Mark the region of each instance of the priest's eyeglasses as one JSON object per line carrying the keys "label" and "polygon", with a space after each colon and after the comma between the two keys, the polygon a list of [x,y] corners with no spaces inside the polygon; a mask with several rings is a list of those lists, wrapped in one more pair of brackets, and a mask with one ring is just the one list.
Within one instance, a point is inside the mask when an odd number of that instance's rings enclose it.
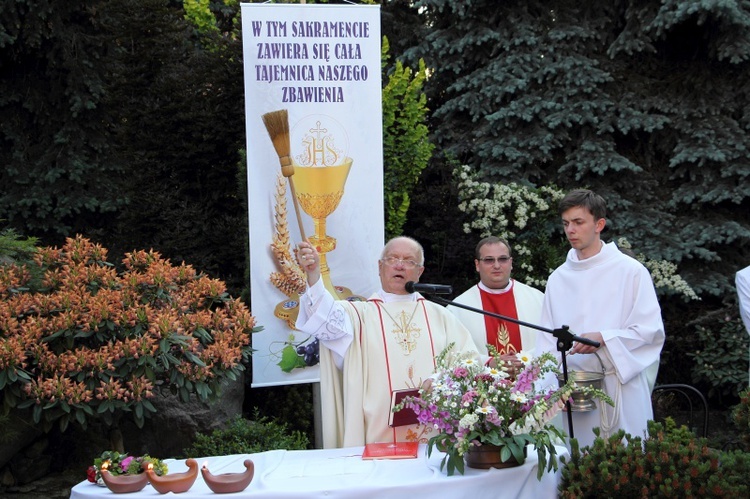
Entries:
{"label": "priest's eyeglasses", "polygon": [[480,261],[487,265],[494,265],[496,261],[500,264],[504,264],[511,260],[512,258],[513,257],[505,256],[501,256],[496,258],[492,257],[485,257],[480,259]]}
{"label": "priest's eyeglasses", "polygon": [[392,256],[390,257],[384,257],[381,261],[390,267],[394,267],[400,263],[404,268],[409,269],[413,269],[420,265],[416,261],[408,259],[409,260],[403,260]]}

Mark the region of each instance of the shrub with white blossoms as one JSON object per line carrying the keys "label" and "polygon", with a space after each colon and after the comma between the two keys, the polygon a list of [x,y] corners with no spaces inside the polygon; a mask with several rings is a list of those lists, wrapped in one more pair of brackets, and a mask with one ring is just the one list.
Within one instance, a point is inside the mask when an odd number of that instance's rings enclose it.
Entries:
{"label": "shrub with white blossoms", "polygon": [[[492,235],[507,239],[513,247],[514,259],[514,278],[529,285],[543,289],[550,273],[563,262],[570,247],[560,229],[561,223],[557,211],[558,202],[564,197],[566,192],[553,185],[536,188],[515,183],[493,183],[477,180],[478,176],[469,165],[460,165],[452,172],[457,182],[459,201],[458,209],[470,216],[471,221],[463,225],[465,233],[478,232],[481,238]],[[656,288],[660,294],[676,294],[687,300],[700,299],[691,287],[677,272],[677,265],[665,260],[652,260],[640,253],[635,258],[645,265],[650,272]],[[617,242],[619,248],[630,249],[630,243],[622,236]]]}
{"label": "shrub with white blossoms", "polygon": [[464,224],[464,232],[469,233],[475,231],[482,237],[493,235],[510,240],[514,254],[514,277],[527,284],[541,288],[545,286],[548,275],[564,260],[567,250],[566,241],[560,237],[560,223],[556,208],[557,204],[566,193],[553,185],[535,188],[511,182],[506,184],[478,181],[470,166],[463,165],[457,167],[453,173],[457,181],[459,200],[459,210],[469,215],[472,221]]}
{"label": "shrub with white blossoms", "polygon": [[691,287],[677,272],[677,267],[674,263],[664,260],[656,260],[648,259],[644,254],[632,252],[632,246],[626,238],[621,237],[617,239],[617,246],[621,249],[628,249],[634,254],[636,259],[642,263],[650,272],[656,291],[668,294],[676,294],[681,296],[687,300],[701,300]]}
{"label": "shrub with white blossoms", "polygon": [[[542,387],[541,379],[548,373],[559,374],[555,357],[550,352],[534,358],[524,352],[517,355],[524,367],[517,374],[495,354],[496,368],[484,365],[468,354],[455,352],[451,343],[437,358],[436,370],[421,388],[419,397],[408,397],[393,410],[414,410],[420,424],[435,428],[437,434],[428,440],[428,455],[435,448],[445,453],[440,469],[447,466],[447,474],[452,475],[456,470],[463,474],[464,470],[463,456],[471,446],[486,444],[502,447],[501,460],[506,461],[512,456],[520,463],[524,463],[526,446],[530,444],[536,449],[539,461],[538,478],[547,470],[557,470],[555,442],[564,435],[549,422],[569,399],[575,385],[572,379],[563,386]],[[585,389],[590,395],[612,403],[610,399],[600,390],[576,387],[576,391]]]}

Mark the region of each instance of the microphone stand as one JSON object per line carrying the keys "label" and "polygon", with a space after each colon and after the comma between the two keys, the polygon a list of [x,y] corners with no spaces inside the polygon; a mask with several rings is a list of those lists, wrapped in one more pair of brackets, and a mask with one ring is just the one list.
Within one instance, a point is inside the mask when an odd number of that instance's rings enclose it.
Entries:
{"label": "microphone stand", "polygon": [[[599,342],[578,336],[569,331],[569,326],[565,325],[556,329],[550,329],[513,318],[490,312],[451,301],[438,296],[432,296],[431,300],[445,306],[454,306],[477,313],[503,320],[551,334],[557,339],[556,346],[561,355],[564,382],[568,383],[568,373],[566,357],[566,352],[571,348],[574,341],[599,348],[601,344]],[[570,438],[574,438],[572,418],[572,409],[569,398],[566,402],[566,407],[568,414],[568,420],[569,434]]]}

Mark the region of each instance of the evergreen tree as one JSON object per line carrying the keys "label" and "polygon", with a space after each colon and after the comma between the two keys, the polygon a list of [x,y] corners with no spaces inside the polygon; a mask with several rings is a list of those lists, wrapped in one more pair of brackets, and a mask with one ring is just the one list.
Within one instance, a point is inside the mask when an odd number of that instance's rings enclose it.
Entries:
{"label": "evergreen tree", "polygon": [[[124,48],[117,60],[117,70],[113,71],[109,98],[112,106],[119,114],[115,135],[119,150],[128,160],[128,174],[122,186],[132,201],[119,215],[116,224],[108,234],[110,247],[123,252],[135,247],[154,248],[174,261],[184,261],[227,282],[232,294],[237,296],[245,284],[244,268],[247,236],[247,208],[238,194],[236,169],[245,140],[241,41],[238,31],[199,30],[186,19],[180,1],[176,4],[161,0],[130,0],[123,2],[112,2],[109,7],[121,23],[116,33],[118,41]],[[232,12],[219,11],[231,19]],[[222,17],[222,24],[230,24]]]}
{"label": "evergreen tree", "polygon": [[126,201],[116,182],[124,167],[111,150],[109,129],[112,118],[103,103],[107,81],[107,56],[118,49],[111,45],[105,34],[107,21],[98,11],[104,2],[97,0],[75,0],[63,2],[44,0],[7,1],[0,9],[0,166],[0,218],[23,234],[45,236],[52,240],[87,228],[104,226],[109,216]]}
{"label": "evergreen tree", "polygon": [[[442,153],[474,168],[484,180],[507,183],[513,181],[535,186],[590,187],[608,199],[610,227],[607,237],[624,236],[649,257],[678,263],[680,272],[699,294],[720,296],[733,291],[732,274],[750,260],[750,182],[750,62],[750,4],[740,1],[705,2],[659,1],[561,1],[421,0],[414,4],[430,29],[422,41],[403,55],[410,64],[424,57],[430,75],[426,82],[433,137]],[[429,185],[423,186],[428,195],[414,200],[413,209],[422,220],[447,215],[438,211]],[[428,173],[444,182],[451,165],[447,162],[432,165],[444,173]]]}
{"label": "evergreen tree", "polygon": [[0,95],[0,136],[4,145],[0,150],[0,219],[23,235],[40,236],[46,244],[60,244],[65,236],[81,233],[109,247],[114,258],[136,248],[153,248],[177,263],[183,261],[226,281],[235,296],[246,283],[242,269],[246,251],[247,211],[238,194],[236,171],[244,141],[242,58],[239,32],[233,23],[240,6],[211,3],[217,23],[192,24],[179,0],[122,0],[117,2],[88,0],[67,2],[7,1],[0,11]]}

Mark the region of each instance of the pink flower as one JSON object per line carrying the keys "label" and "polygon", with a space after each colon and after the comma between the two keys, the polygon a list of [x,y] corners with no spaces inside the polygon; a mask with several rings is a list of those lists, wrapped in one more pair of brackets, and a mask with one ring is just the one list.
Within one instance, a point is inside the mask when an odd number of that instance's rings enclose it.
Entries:
{"label": "pink flower", "polygon": [[533,366],[532,368],[528,368],[523,371],[518,375],[515,386],[517,391],[526,393],[533,391],[533,382],[537,380],[539,376],[540,370],[539,366]]}
{"label": "pink flower", "polygon": [[468,370],[464,367],[460,366],[456,366],[458,367],[455,367],[453,373],[455,377],[461,379],[461,378],[465,378],[468,374]]}
{"label": "pink flower", "polygon": [[134,458],[133,456],[129,456],[127,457],[121,461],[120,465],[123,473],[127,474],[129,465]]}
{"label": "pink flower", "polygon": [[462,399],[462,403],[471,403],[477,395],[477,391],[471,390],[463,394]]}

